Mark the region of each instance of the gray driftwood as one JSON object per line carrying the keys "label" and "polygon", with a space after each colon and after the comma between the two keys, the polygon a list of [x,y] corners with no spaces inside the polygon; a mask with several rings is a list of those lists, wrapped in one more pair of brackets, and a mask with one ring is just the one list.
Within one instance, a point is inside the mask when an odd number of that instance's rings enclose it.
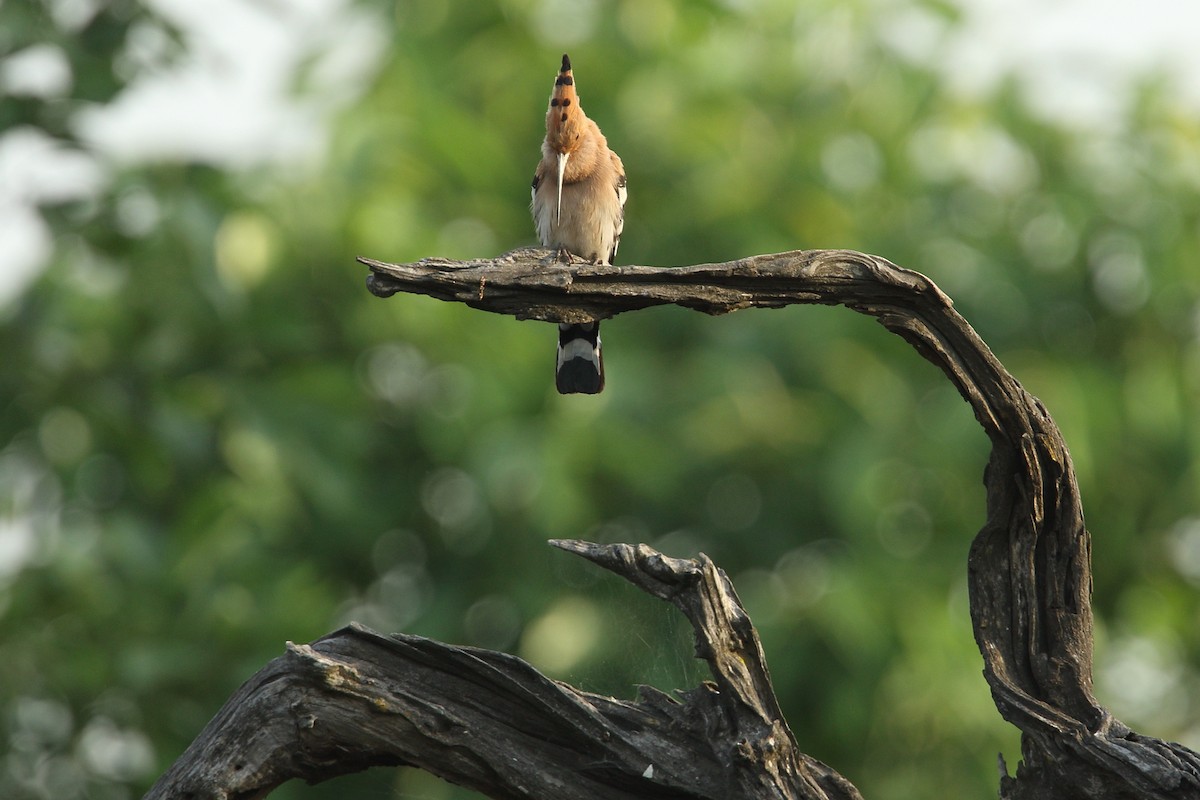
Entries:
{"label": "gray driftwood", "polygon": [[[696,627],[698,655],[709,663],[714,680],[673,699],[648,688],[632,703],[591,695],[549,680],[515,657],[399,635],[386,638],[352,626],[306,646],[293,646],[244,685],[147,796],[152,797],[258,797],[291,776],[315,781],[378,764],[418,766],[496,798],[854,798],[858,792],[832,769],[798,751],[775,700],[757,635],[724,575],[707,560],[675,561],[643,546],[559,542],[681,609]],[[1093,697],[1090,541],[1067,447],[1045,408],[1010,375],[932,281],[881,258],[851,251],[798,251],[674,269],[559,263],[548,250],[517,250],[493,260],[464,262],[430,259],[408,265],[366,260],[369,290],[383,298],[398,292],[418,293],[524,319],[579,321],[669,303],[717,315],[745,308],[808,304],[842,305],[873,317],[942,369],[970,405],[993,445],[985,473],[988,520],[973,542],[968,560],[971,618],[998,713],[1022,731],[1022,761],[1014,776],[1001,775],[1000,794],[1014,800],[1200,798],[1200,756],[1180,745],[1137,734],[1115,719]]]}

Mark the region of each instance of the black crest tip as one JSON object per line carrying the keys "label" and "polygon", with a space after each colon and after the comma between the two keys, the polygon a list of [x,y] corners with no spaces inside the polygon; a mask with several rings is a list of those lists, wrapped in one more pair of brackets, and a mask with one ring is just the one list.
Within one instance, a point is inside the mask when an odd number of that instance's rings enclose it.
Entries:
{"label": "black crest tip", "polygon": [[570,60],[568,54],[564,53],[562,59],[562,64],[560,72],[566,72],[572,69]]}

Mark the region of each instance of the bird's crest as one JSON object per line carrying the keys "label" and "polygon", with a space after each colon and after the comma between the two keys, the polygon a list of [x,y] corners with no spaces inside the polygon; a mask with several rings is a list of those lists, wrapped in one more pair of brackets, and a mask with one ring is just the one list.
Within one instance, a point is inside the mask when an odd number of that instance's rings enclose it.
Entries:
{"label": "bird's crest", "polygon": [[585,116],[580,106],[579,99],[576,89],[569,56],[564,53],[560,70],[556,77],[550,100],[546,119],[547,141],[556,152],[569,154],[578,149],[585,133]]}

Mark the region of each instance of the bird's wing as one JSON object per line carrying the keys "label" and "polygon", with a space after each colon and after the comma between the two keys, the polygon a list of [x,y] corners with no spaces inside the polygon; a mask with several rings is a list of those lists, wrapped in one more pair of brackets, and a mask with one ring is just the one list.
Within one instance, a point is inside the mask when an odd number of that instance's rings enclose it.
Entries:
{"label": "bird's wing", "polygon": [[624,210],[627,198],[627,181],[622,161],[616,153],[610,151],[611,159],[615,174],[614,188],[616,192],[619,205],[618,216],[614,226],[614,233],[613,246],[608,260],[610,264],[614,263],[615,256],[617,251],[623,230],[624,218]]}
{"label": "bird's wing", "polygon": [[531,204],[536,201],[536,193],[543,176],[543,169],[542,162],[539,162],[532,179],[531,186]]}

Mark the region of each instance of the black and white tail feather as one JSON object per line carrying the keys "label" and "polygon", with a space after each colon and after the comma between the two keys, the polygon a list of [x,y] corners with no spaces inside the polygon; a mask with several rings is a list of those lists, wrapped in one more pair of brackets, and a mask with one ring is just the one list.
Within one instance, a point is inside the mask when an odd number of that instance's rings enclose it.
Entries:
{"label": "black and white tail feather", "polygon": [[560,323],[557,353],[556,374],[556,388],[560,394],[582,393],[589,394],[599,393],[604,388],[604,370],[598,321],[579,324]]}

